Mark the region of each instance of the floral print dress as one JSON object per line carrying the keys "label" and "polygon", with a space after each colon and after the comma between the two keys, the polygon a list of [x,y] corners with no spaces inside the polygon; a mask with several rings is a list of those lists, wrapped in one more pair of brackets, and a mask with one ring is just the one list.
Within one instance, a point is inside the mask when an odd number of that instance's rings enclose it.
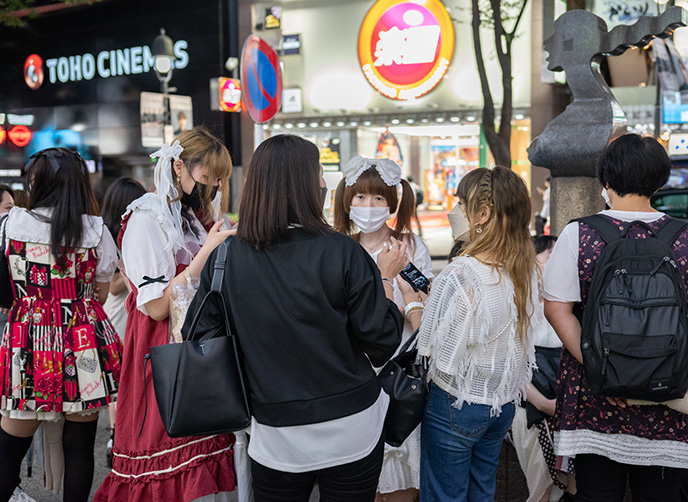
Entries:
{"label": "floral print dress", "polygon": [[84,236],[81,247],[67,249],[65,266],[58,266],[52,252],[49,223],[44,217],[50,214],[47,210],[32,212],[16,207],[11,213],[3,230],[7,239],[5,251],[15,298],[0,344],[0,412],[13,418],[36,419],[57,419],[61,413],[89,413],[113,402],[116,397],[121,365],[121,341],[95,297],[96,282],[109,282],[116,267],[117,257],[114,242],[98,217],[84,216]]}

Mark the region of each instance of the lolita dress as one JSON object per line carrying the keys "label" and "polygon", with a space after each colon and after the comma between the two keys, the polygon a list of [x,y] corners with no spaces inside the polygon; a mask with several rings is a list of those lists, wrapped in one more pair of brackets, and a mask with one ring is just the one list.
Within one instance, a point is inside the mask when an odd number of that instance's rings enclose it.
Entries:
{"label": "lolita dress", "polygon": [[[385,444],[383,462],[377,491],[382,494],[386,494],[413,488],[420,489],[420,424],[398,448]],[[419,236],[412,234],[414,242],[412,249],[413,253],[410,261],[429,279],[434,278],[431,256],[426,244]],[[402,308],[405,306],[403,295],[397,284],[397,279],[394,279],[394,302]],[[409,322],[405,320],[400,347],[410,338],[414,331]],[[379,255],[379,250],[370,255],[376,263]]]}
{"label": "lolita dress", "polygon": [[113,468],[95,495],[94,502],[190,501],[201,498],[205,501],[229,500],[226,492],[233,491],[236,486],[233,459],[234,434],[226,434],[181,438],[170,438],[164,429],[156,403],[150,367],[145,368],[146,376],[144,384],[144,358],[152,346],[170,343],[169,320],[156,321],[147,314],[145,304],[153,299],[160,298],[171,280],[186,268],[207,237],[207,232],[195,216],[187,214],[185,218],[184,247],[176,244],[170,250],[170,235],[174,234],[159,195],[150,192],[132,203],[125,214],[119,240],[121,246],[125,273],[131,284],[132,292],[127,299],[126,306],[128,314],[126,334],[124,338],[124,363],[120,388],[113,453]]}
{"label": "lolita dress", "polygon": [[62,413],[94,413],[116,400],[121,364],[121,344],[118,336],[95,296],[96,283],[110,281],[116,268],[117,258],[116,248],[110,233],[106,230],[100,217],[83,215],[84,233],[80,246],[67,249],[65,267],[58,266],[52,253],[50,238],[50,209],[37,209],[32,211],[17,207],[11,210],[3,228],[7,246],[5,250],[15,299],[0,344],[0,414],[19,419],[59,420]]}

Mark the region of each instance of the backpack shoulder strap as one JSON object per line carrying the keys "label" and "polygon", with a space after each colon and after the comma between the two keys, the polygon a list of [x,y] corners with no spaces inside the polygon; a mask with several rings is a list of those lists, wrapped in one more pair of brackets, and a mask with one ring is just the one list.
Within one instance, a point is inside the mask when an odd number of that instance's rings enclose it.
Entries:
{"label": "backpack shoulder strap", "polygon": [[575,222],[584,223],[589,226],[598,233],[607,244],[624,237],[625,233],[616,228],[608,219],[598,214],[594,214],[586,217],[571,220],[571,222]]}
{"label": "backpack shoulder strap", "polygon": [[670,218],[668,222],[663,225],[656,233],[656,237],[662,241],[670,246],[677,237],[685,230],[686,226],[688,226],[688,222],[674,218]]}

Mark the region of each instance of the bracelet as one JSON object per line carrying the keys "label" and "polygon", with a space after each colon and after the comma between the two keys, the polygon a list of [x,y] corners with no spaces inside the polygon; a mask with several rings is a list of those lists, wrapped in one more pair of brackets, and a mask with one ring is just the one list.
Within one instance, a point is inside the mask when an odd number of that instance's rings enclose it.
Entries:
{"label": "bracelet", "polygon": [[408,321],[411,322],[411,315],[417,312],[421,313],[422,315],[423,309],[419,307],[412,307],[405,312],[405,316]]}
{"label": "bracelet", "polygon": [[422,303],[418,302],[410,302],[405,306],[404,313],[407,318],[414,311],[420,310],[421,311],[423,310],[424,306]]}
{"label": "bracelet", "polygon": [[390,279],[386,278],[383,277],[382,280],[383,283],[387,283],[394,288],[394,284],[393,283]]}

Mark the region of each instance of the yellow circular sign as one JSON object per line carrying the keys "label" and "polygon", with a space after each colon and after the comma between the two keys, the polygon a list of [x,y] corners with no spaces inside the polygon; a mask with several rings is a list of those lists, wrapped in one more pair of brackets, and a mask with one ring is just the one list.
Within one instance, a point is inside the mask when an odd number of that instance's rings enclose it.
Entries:
{"label": "yellow circular sign", "polygon": [[442,79],[451,63],[455,42],[453,23],[443,3],[438,0],[378,0],[371,8],[364,19],[359,33],[358,50],[361,68],[368,82],[379,92],[387,97],[400,100],[414,99],[425,94],[434,88]]}

